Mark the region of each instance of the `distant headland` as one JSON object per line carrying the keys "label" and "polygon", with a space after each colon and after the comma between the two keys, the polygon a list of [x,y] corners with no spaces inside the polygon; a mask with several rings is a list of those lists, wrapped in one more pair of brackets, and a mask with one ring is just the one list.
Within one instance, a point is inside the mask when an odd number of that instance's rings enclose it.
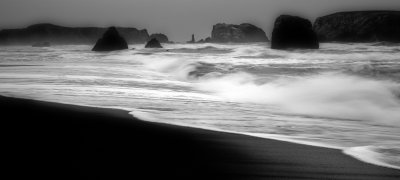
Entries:
{"label": "distant headland", "polygon": [[[94,44],[105,32],[108,28],[90,27],[74,27],[76,28],[60,26],[52,24],[36,24],[20,29],[5,29],[0,31],[0,45],[31,45],[40,42],[49,42],[52,44],[58,44],[62,45],[69,44]],[[145,43],[149,39],[149,35],[146,29],[140,30],[133,28],[117,27],[117,29],[127,41],[129,43]]]}
{"label": "distant headland", "polygon": [[[352,12],[340,12],[320,17],[313,23],[304,18],[286,15],[281,15],[276,19],[271,39],[272,48],[280,49],[297,48],[318,48],[318,42],[378,42],[382,41],[391,42],[400,42],[400,11],[354,11]],[[0,45],[32,45],[47,42],[53,45],[84,44],[93,45],[106,32],[107,28],[93,27],[67,27],[50,24],[36,24],[20,29],[5,29],[0,31]],[[247,23],[243,23],[239,25],[231,24],[219,23],[212,26],[210,37],[196,41],[193,34],[191,40],[187,43],[237,43],[260,42],[268,42],[269,39],[264,31],[260,28],[254,25]],[[152,39],[156,39],[161,43],[172,43],[165,34],[159,33],[149,35],[146,29],[141,30],[131,27],[116,27],[116,29],[128,44],[144,44]]]}

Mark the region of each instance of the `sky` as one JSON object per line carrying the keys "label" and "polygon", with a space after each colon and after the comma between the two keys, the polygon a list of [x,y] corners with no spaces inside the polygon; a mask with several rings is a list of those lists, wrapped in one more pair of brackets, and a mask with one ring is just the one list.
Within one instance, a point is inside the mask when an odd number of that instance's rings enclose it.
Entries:
{"label": "sky", "polygon": [[309,19],[313,21],[318,17],[341,11],[366,10],[400,10],[400,0],[0,0],[0,29],[25,27],[32,24],[39,23],[52,23],[65,26],[79,27],[80,26],[97,26],[101,27],[114,26],[134,27],[140,29],[146,29],[151,33],[165,33],[172,41],[182,42],[190,40],[191,34],[195,34],[196,39],[205,38],[211,35],[212,26],[217,23],[229,23],[234,24],[247,23],[251,23],[263,29],[267,34],[270,37],[274,21],[279,15],[284,14],[301,16]]}

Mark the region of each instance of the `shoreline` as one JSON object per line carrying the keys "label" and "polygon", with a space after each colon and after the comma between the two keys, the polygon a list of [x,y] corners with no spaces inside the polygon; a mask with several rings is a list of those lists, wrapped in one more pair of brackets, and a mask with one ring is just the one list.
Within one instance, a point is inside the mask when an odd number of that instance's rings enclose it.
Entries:
{"label": "shoreline", "polygon": [[[169,178],[180,179],[262,179],[270,178],[283,179],[397,179],[400,175],[400,171],[369,164],[363,162],[344,154],[341,150],[298,144],[276,140],[222,132],[143,121],[131,116],[128,111],[114,109],[98,108],[30,100],[0,96],[0,107],[5,118],[4,122],[11,137],[7,139],[6,147],[10,147],[11,161],[7,164],[12,164],[11,170],[27,172],[26,177],[39,176],[58,177],[63,174],[88,179],[98,179],[144,177],[151,179]],[[38,166],[37,162],[47,162],[48,166]]]}
{"label": "shoreline", "polygon": [[[335,146],[318,142],[314,142],[305,140],[298,140],[294,139],[289,136],[274,134],[251,133],[232,131],[215,128],[211,128],[198,126],[192,126],[183,124],[175,123],[176,124],[161,123],[164,124],[185,127],[200,129],[226,133],[248,136],[270,140],[274,140],[303,145],[316,147],[319,148],[326,148],[338,150],[342,151],[343,154],[347,155],[352,158],[354,158],[362,162],[382,167],[389,168],[397,170],[400,170],[400,167],[385,163],[374,159],[369,156],[365,156],[355,153],[355,151],[366,151],[360,148],[368,147],[369,146],[349,147],[345,147]],[[146,120],[146,117],[139,117],[134,114],[134,112],[130,112],[131,116],[138,118],[143,121],[148,122],[154,122],[151,120]],[[373,152],[366,152],[370,154]],[[154,123],[160,123],[159,121]]]}

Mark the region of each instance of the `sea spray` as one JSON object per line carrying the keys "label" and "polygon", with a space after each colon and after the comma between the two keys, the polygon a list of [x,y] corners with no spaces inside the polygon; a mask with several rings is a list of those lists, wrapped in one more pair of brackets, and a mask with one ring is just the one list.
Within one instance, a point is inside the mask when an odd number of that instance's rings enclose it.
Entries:
{"label": "sea spray", "polygon": [[170,74],[171,75],[176,79],[186,81],[189,77],[190,72],[196,71],[197,63],[191,63],[191,62],[180,59],[170,59],[166,58],[161,61],[159,61],[156,59],[152,61],[148,59],[147,58],[148,62],[144,62],[144,65],[151,69],[161,72]]}

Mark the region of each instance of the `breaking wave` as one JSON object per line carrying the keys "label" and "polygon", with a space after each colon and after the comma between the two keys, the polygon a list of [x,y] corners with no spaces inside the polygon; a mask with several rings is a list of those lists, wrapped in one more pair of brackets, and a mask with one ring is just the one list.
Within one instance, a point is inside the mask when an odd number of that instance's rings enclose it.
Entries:
{"label": "breaking wave", "polygon": [[343,119],[360,120],[367,120],[381,124],[400,126],[400,103],[399,99],[400,91],[400,84],[389,81],[376,80],[338,73],[328,73],[320,74],[299,78],[283,78],[264,83],[259,83],[254,75],[242,73],[228,75],[218,78],[210,78],[201,80],[195,84],[196,88],[213,93],[232,101],[259,103],[277,105],[291,112],[301,114]]}
{"label": "breaking wave", "polygon": [[241,69],[236,68],[232,65],[220,64],[215,64],[171,58],[160,61],[150,61],[147,59],[145,63],[148,67],[164,73],[168,73],[177,79],[191,82],[194,89],[207,92],[230,101],[275,105],[289,112],[297,114],[340,119],[367,121],[381,125],[391,125],[400,126],[400,84],[393,81],[368,78],[353,74],[338,72],[331,72],[317,73],[306,76],[284,76],[277,78],[271,80],[267,78],[245,72]]}

